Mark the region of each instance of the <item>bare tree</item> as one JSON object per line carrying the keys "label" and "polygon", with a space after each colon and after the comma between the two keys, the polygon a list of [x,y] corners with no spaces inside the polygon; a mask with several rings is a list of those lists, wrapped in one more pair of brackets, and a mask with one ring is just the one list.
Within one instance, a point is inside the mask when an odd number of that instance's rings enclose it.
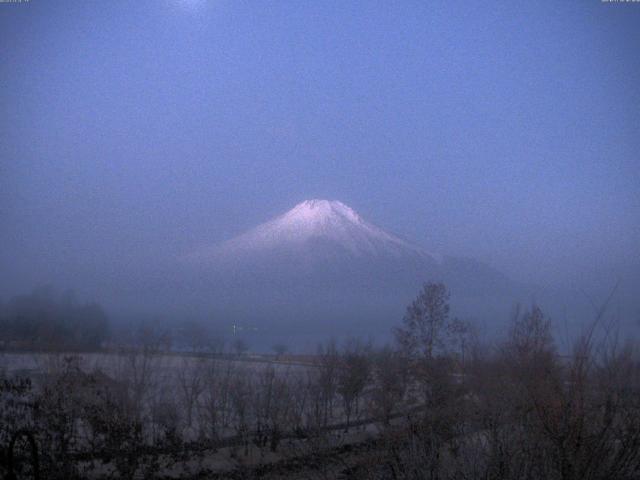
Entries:
{"label": "bare tree", "polygon": [[224,431],[230,427],[232,414],[232,391],[233,381],[237,374],[233,361],[228,360],[215,360],[208,363],[203,379],[204,389],[200,405],[200,415],[203,425],[206,425],[206,434],[211,441],[216,442],[221,438]]}
{"label": "bare tree", "polygon": [[255,410],[256,426],[256,442],[260,448],[265,447],[268,440],[270,450],[275,453],[283,433],[288,427],[289,412],[292,402],[288,380],[289,378],[288,371],[279,374],[272,365],[268,365],[260,372],[255,391],[255,398],[253,404]]}
{"label": "bare tree", "polygon": [[337,390],[337,379],[339,364],[339,355],[335,340],[330,340],[325,347],[323,344],[318,347],[318,353],[319,365],[314,369],[312,373],[315,378],[314,382],[316,391],[314,395],[319,416],[319,425],[326,426],[329,420],[333,415],[333,410],[334,400]]}
{"label": "bare tree", "polygon": [[426,283],[417,297],[408,308],[401,327],[395,328],[397,342],[409,357],[421,356],[427,358],[432,358],[438,349],[443,346],[444,336],[449,316],[449,293],[444,284],[440,283]]}
{"label": "bare tree", "polygon": [[205,388],[205,382],[204,377],[209,360],[201,357],[190,357],[184,356],[180,358],[180,363],[177,369],[176,378],[180,396],[185,413],[185,426],[190,429],[193,423],[194,411],[197,407],[198,401]]}
{"label": "bare tree", "polygon": [[472,324],[469,322],[455,318],[448,323],[447,332],[451,349],[451,353],[456,357],[463,375],[464,376],[467,359],[468,349],[473,342],[476,334]]}
{"label": "bare tree", "polygon": [[249,443],[252,420],[250,416],[251,410],[251,401],[253,389],[253,385],[250,379],[251,373],[246,369],[239,369],[236,375],[231,379],[230,388],[230,405],[234,414],[233,423],[237,437],[241,440],[244,450],[245,457],[249,454]]}
{"label": "bare tree", "polygon": [[340,358],[340,365],[337,376],[337,391],[343,400],[343,404],[346,417],[346,429],[348,430],[352,414],[355,406],[355,412],[358,413],[359,399],[369,379],[371,366],[369,357],[370,353],[370,347],[355,339],[351,339],[347,341]]}
{"label": "bare tree", "polygon": [[120,366],[118,377],[126,383],[130,392],[132,401],[131,407],[133,412],[140,418],[144,414],[149,393],[157,385],[158,375],[162,358],[156,354],[155,346],[152,344],[145,344],[140,347],[123,352],[121,358],[124,362]]}
{"label": "bare tree", "polygon": [[395,352],[388,346],[375,353],[373,357],[372,375],[373,379],[373,389],[371,397],[371,407],[373,415],[381,417],[384,425],[388,427],[393,411],[399,407],[406,391],[408,380],[408,372],[406,360],[397,352]]}

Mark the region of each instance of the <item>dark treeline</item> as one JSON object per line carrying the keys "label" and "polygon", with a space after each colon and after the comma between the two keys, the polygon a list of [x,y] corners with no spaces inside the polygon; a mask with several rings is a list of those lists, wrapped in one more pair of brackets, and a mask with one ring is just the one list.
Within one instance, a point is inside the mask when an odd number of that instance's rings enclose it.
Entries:
{"label": "dark treeline", "polygon": [[[502,339],[489,345],[480,341],[473,325],[450,316],[448,291],[443,284],[426,284],[409,307],[401,324],[394,331],[395,343],[379,349],[359,339],[321,344],[315,354],[288,366],[285,347],[274,346],[273,362],[237,361],[246,358],[246,349],[231,344],[227,355],[201,355],[225,349],[195,324],[186,324],[181,334],[193,355],[167,356],[171,346],[151,325],[139,330],[135,340],[100,368],[85,365],[81,356],[64,354],[47,358],[46,369],[49,373],[37,388],[26,379],[4,376],[0,388],[0,474],[7,474],[8,444],[16,431],[29,432],[40,451],[40,469],[50,478],[165,478],[169,471],[181,478],[328,478],[467,480],[571,480],[640,479],[640,356],[635,342],[619,340],[614,328],[604,321],[604,306],[562,356],[551,333],[551,322],[540,308],[516,309]],[[22,473],[29,471],[28,444],[17,449]]]}
{"label": "dark treeline", "polygon": [[78,303],[72,291],[59,294],[51,287],[36,288],[32,293],[13,297],[4,305],[0,305],[0,344],[6,349],[26,349],[43,350],[56,349],[79,350],[94,350],[100,348],[110,334],[109,321],[102,307],[96,303]]}

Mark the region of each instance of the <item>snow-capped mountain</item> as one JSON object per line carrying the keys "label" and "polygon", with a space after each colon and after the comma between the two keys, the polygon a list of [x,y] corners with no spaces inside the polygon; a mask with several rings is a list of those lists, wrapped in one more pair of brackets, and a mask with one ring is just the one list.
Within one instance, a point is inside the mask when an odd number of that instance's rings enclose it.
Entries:
{"label": "snow-capped mountain", "polygon": [[468,316],[467,311],[475,315],[486,306],[483,313],[494,317],[500,314],[495,307],[510,309],[514,300],[504,301],[505,293],[512,293],[512,283],[501,273],[482,263],[469,259],[436,255],[369,222],[341,201],[317,200],[305,200],[284,213],[224,242],[197,249],[182,257],[180,279],[169,287],[166,297],[209,313],[222,322],[235,321],[258,326],[264,330],[341,332],[354,327],[362,334],[377,331],[385,332],[403,316],[406,307],[426,281],[443,281],[451,291],[454,313]]}
{"label": "snow-capped mountain", "polygon": [[355,259],[369,257],[388,258],[412,257],[423,261],[436,262],[435,257],[416,246],[368,222],[352,209],[340,201],[334,201],[314,199],[303,201],[287,212],[240,235],[219,245],[202,249],[188,256],[194,262],[214,262],[236,260],[242,257],[289,254],[308,255],[298,259],[304,263],[313,262],[313,257],[342,256],[347,255]]}
{"label": "snow-capped mountain", "polygon": [[452,291],[472,295],[482,295],[494,289],[504,290],[509,283],[508,279],[491,267],[471,259],[434,255],[410,242],[400,238],[365,220],[353,209],[341,202],[315,199],[301,202],[285,213],[225,242],[197,250],[187,256],[188,263],[198,269],[203,279],[210,279],[219,289],[228,287],[229,292],[240,290],[262,292],[267,298],[281,297],[288,292],[300,292],[305,288],[315,293],[334,289],[353,296],[389,295],[393,292],[414,293],[427,281],[445,281]]}

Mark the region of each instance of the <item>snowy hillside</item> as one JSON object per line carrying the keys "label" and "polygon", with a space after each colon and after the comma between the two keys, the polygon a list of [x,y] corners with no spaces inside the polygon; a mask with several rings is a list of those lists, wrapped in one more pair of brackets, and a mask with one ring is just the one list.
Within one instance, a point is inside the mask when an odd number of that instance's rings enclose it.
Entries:
{"label": "snowy hillside", "polygon": [[306,253],[308,255],[318,254],[318,250],[314,247],[321,243],[336,250],[335,254],[347,252],[354,257],[395,257],[410,256],[434,262],[434,256],[366,221],[357,213],[342,202],[316,199],[303,201],[287,212],[237,237],[218,245],[201,250],[190,255],[191,260],[199,262],[213,261],[255,255],[267,255],[282,251]]}

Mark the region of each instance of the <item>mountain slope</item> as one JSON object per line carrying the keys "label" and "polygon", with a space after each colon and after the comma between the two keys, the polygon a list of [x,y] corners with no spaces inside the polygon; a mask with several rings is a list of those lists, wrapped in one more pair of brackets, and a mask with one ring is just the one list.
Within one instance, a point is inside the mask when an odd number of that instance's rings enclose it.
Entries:
{"label": "mountain slope", "polygon": [[262,317],[308,324],[329,319],[344,322],[359,321],[367,325],[401,318],[408,303],[416,294],[425,281],[444,281],[451,291],[453,306],[465,297],[488,297],[512,291],[512,284],[504,275],[484,264],[470,259],[437,256],[368,222],[352,209],[339,201],[306,200],[283,214],[223,243],[204,248],[190,254],[185,258],[199,281],[188,288],[194,297],[208,298],[215,307],[223,306],[226,315],[262,322]]}
{"label": "mountain slope", "polygon": [[323,245],[334,250],[333,254],[340,255],[347,254],[353,258],[376,257],[398,258],[407,256],[434,262],[435,258],[419,248],[399,238],[364,220],[352,209],[339,201],[317,200],[308,200],[300,203],[286,213],[220,245],[204,249],[191,255],[190,260],[197,262],[236,260],[244,256],[277,255],[284,252],[306,254],[310,257],[319,255],[318,245]]}

